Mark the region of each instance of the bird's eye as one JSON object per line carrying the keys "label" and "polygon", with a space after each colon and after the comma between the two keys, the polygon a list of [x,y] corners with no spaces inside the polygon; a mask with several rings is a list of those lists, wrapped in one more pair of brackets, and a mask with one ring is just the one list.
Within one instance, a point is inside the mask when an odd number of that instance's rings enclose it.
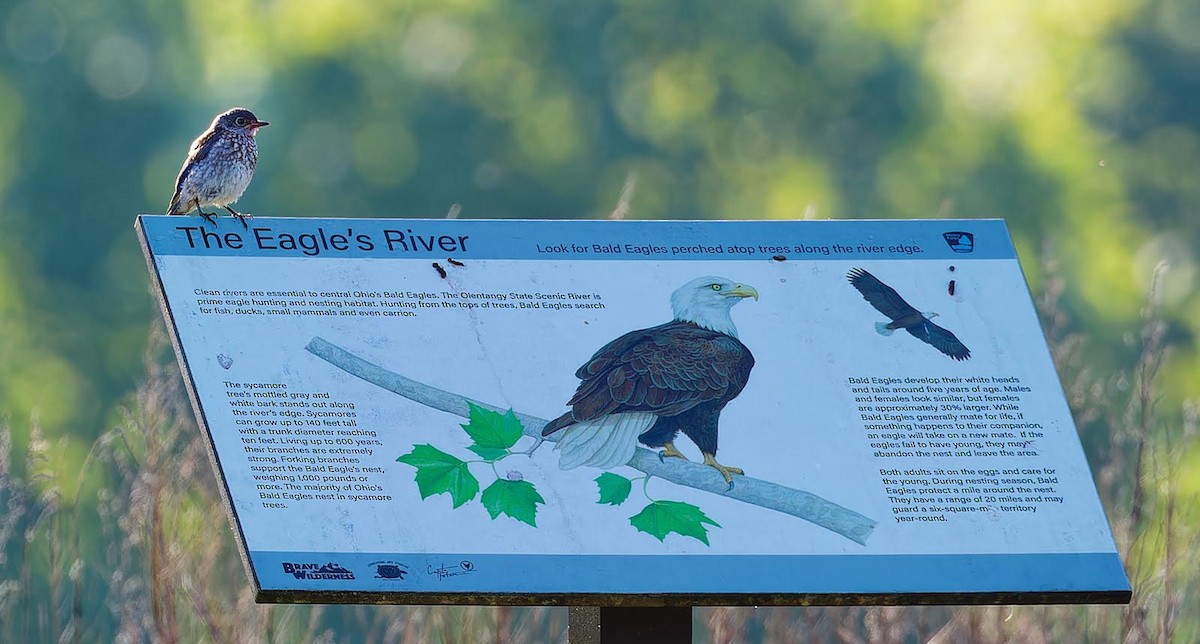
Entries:
{"label": "bird's eye", "polygon": [[720,284],[711,284],[710,288],[715,291],[721,291],[722,289],[722,285]]}
{"label": "bird's eye", "polygon": [[247,122],[246,118],[238,116],[235,120],[236,125],[240,126],[244,126],[248,123]]}

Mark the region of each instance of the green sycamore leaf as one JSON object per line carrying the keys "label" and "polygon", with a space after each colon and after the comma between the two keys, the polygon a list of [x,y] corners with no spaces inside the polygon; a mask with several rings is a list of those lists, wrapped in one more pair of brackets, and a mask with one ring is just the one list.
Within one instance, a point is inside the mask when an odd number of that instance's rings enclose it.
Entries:
{"label": "green sycamore leaf", "polygon": [[523,435],[523,427],[511,409],[503,414],[485,409],[468,401],[469,411],[469,423],[460,425],[474,441],[477,446],[483,448],[507,450],[513,446]]}
{"label": "green sycamore leaf", "polygon": [[670,532],[694,538],[708,545],[707,530],[703,524],[721,527],[720,525],[708,517],[696,506],[682,502],[661,500],[650,503],[638,514],[630,518],[630,523],[638,530],[649,534],[663,541]]}
{"label": "green sycamore leaf", "polygon": [[608,472],[604,472],[595,479],[599,489],[599,504],[619,505],[627,499],[631,491],[632,481],[622,476]]}
{"label": "green sycamore leaf", "polygon": [[468,447],[468,449],[479,456],[484,460],[488,462],[494,462],[509,454],[509,450],[505,449],[479,446],[479,444],[474,444]]}
{"label": "green sycamore leaf", "polygon": [[536,490],[533,484],[526,481],[517,481],[502,479],[497,479],[494,483],[487,487],[481,495],[481,501],[494,521],[501,513],[535,527],[536,521],[537,505],[545,503],[544,499]]}
{"label": "green sycamore leaf", "polygon": [[449,493],[453,503],[453,508],[457,508],[474,498],[479,491],[479,482],[470,472],[465,462],[428,444],[414,446],[411,452],[398,458],[397,461],[416,467],[417,471],[415,477],[422,499],[441,493]]}

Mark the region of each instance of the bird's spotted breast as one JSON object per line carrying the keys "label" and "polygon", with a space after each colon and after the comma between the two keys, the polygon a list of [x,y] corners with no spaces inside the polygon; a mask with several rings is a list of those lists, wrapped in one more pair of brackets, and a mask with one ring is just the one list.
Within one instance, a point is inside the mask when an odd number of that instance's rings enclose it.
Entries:
{"label": "bird's spotted breast", "polygon": [[182,191],[189,201],[193,198],[199,198],[203,204],[212,204],[222,206],[236,202],[250,184],[257,161],[257,146],[253,137],[226,132],[213,143],[213,148],[205,160],[210,162],[196,164],[182,186]]}

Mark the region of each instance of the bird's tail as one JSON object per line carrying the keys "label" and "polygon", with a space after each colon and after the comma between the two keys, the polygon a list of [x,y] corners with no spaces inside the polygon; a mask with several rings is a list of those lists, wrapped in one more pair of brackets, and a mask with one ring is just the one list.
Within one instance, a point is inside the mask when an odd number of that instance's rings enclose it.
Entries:
{"label": "bird's tail", "polygon": [[549,422],[543,429],[541,433],[543,437],[547,436],[564,428],[576,422],[571,411],[568,411],[557,418]]}
{"label": "bird's tail", "polygon": [[188,210],[192,207],[193,203],[182,203],[182,190],[177,190],[173,195],[170,201],[165,214],[170,215],[176,215],[187,214]]}
{"label": "bird's tail", "polygon": [[637,445],[637,437],[656,422],[657,416],[647,412],[629,412],[613,414],[593,420],[575,423],[564,429],[561,438],[556,447],[560,452],[559,468],[566,470],[585,465],[606,469],[626,464],[634,455]]}
{"label": "bird's tail", "polygon": [[888,323],[876,322],[875,325],[875,330],[880,334],[886,336],[890,336],[894,331],[894,329],[889,328]]}

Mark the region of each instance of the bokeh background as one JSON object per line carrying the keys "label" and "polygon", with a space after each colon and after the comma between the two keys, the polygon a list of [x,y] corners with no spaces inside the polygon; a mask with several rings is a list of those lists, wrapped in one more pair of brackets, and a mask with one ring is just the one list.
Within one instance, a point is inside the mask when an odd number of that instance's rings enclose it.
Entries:
{"label": "bokeh background", "polygon": [[1200,298],[1196,287],[1200,229],[1200,3],[1193,0],[815,1],[615,0],[187,0],[3,0],[0,8],[0,641],[556,641],[566,630],[565,608],[265,607],[254,605],[161,326],[131,222],[138,212],[163,212],[189,142],[224,108],[244,104],[273,125],[261,131],[259,173],[238,209],[273,216],[485,217],[774,218],[1004,217],[1012,230],[1135,590],[1130,607],[697,609],[697,641],[1200,641],[1200,405]]}

